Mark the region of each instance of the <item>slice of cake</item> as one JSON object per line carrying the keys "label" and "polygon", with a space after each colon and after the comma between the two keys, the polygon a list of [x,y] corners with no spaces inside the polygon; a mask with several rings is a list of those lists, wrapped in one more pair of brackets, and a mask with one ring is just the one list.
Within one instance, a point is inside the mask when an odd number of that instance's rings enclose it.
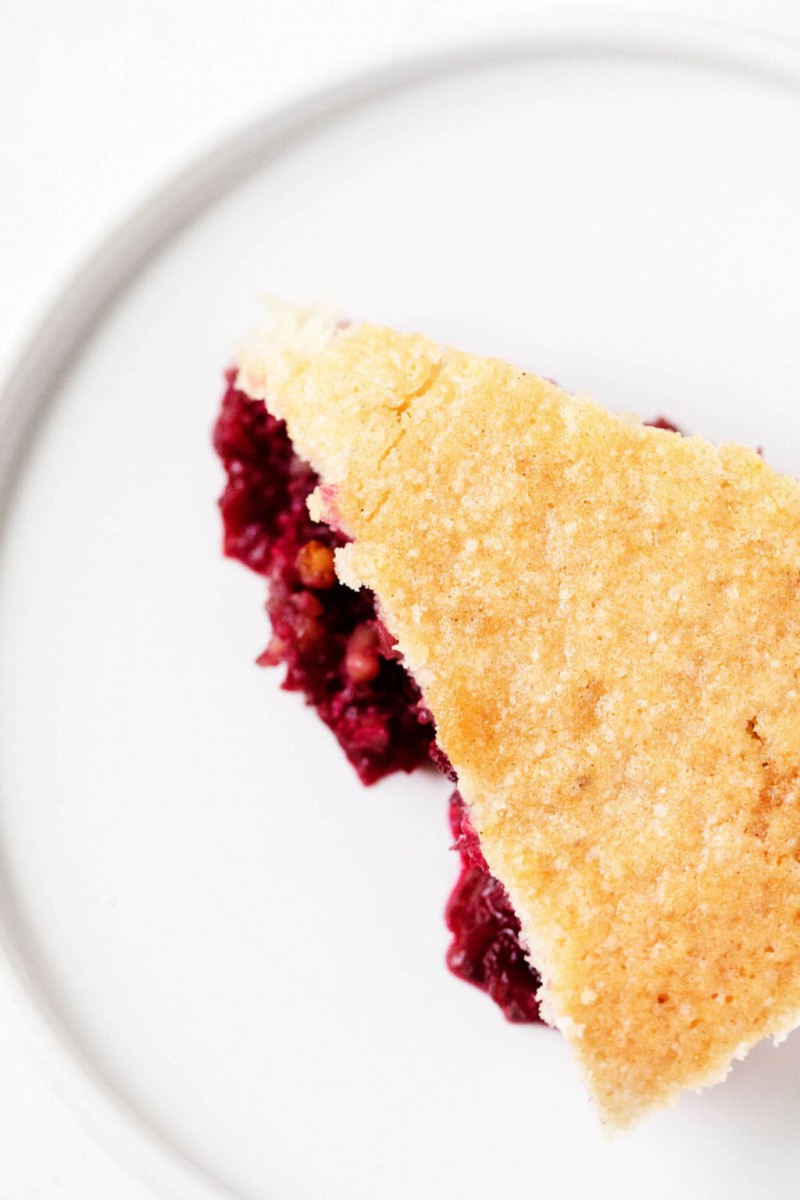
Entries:
{"label": "slice of cake", "polygon": [[604,1120],[621,1126],[725,1075],[732,1060],[764,1036],[781,1037],[800,1020],[800,488],[750,452],[628,422],[511,365],[441,347],[429,339],[367,325],[343,326],[332,312],[286,310],[242,353],[238,385],[285,422],[294,445],[324,481],[311,498],[312,514],[353,538],[335,554],[340,578],[371,589],[435,720],[437,741],[453,765],[486,861],[510,895],[534,964],[542,975],[544,1012],[566,1035]]}

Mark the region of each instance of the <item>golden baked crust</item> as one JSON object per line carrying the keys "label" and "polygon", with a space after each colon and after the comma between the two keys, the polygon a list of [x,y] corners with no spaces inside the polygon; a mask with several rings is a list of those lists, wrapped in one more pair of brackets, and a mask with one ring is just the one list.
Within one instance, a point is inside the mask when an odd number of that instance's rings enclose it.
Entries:
{"label": "golden baked crust", "polygon": [[491,869],[507,887],[542,978],[546,1010],[567,1036],[604,1120],[620,1126],[675,1100],[682,1089],[714,1083],[758,1038],[785,1034],[800,1019],[800,488],[752,452],[629,423],[506,363],[441,348],[429,339],[366,325],[342,328],[332,318],[291,314],[274,337],[257,339],[242,356],[239,384],[287,421],[291,438],[331,487],[321,489],[320,513],[339,520],[356,541],[338,556],[341,576],[372,588],[435,717],[438,740],[452,761]]}

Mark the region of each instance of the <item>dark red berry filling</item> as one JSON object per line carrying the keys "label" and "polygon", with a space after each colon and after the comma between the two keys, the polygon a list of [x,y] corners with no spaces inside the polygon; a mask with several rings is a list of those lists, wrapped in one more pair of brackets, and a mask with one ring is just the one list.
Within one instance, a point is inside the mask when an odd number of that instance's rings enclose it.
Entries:
{"label": "dark red berry filling", "polygon": [[341,534],[310,520],[305,502],[319,480],[311,468],[295,454],[284,425],[268,414],[264,405],[235,388],[231,372],[214,433],[214,444],[229,477],[220,503],[224,524],[224,551],[268,579],[267,609],[272,629],[271,641],[257,660],[262,666],[285,664],[284,689],[302,692],[333,732],[365,785],[395,770],[410,771],[428,760],[434,732],[429,714],[422,704],[418,688],[400,663],[378,621],[371,592],[355,592],[336,581],[332,552],[348,540]]}
{"label": "dark red berry filling", "polygon": [[[264,406],[236,388],[231,371],[214,433],[214,446],[226,469],[227,481],[220,503],[224,529],[224,552],[268,579],[267,609],[273,631],[269,644],[257,661],[263,666],[285,664],[284,689],[302,692],[336,736],[363,783],[369,784],[396,770],[410,771],[430,760],[454,783],[457,779],[448,759],[435,743],[433,723],[414,682],[402,666],[387,632],[377,617],[373,594],[363,589],[358,593],[337,582],[332,552],[348,540],[342,533],[310,521],[305,501],[319,481],[312,468],[295,454],[284,424],[268,414]],[[450,820],[462,866],[445,914],[453,940],[446,958],[450,971],[487,992],[512,1022],[540,1021],[536,993],[541,981],[527,963],[520,939],[520,925],[502,885],[490,874],[458,791],[451,798]],[[662,418],[651,424],[676,431],[676,427]]]}
{"label": "dark red berry filling", "polygon": [[447,953],[447,964],[454,974],[486,991],[502,1010],[509,1021],[523,1023],[541,1020],[536,994],[542,980],[528,963],[521,943],[520,924],[502,884],[490,874],[460,795],[456,790],[450,800],[450,819],[456,847],[461,855],[461,872],[446,907],[446,923],[454,938]]}

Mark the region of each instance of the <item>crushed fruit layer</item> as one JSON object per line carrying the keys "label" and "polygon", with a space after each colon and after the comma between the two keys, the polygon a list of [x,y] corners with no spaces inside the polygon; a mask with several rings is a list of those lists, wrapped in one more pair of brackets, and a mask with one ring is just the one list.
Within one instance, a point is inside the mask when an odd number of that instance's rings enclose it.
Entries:
{"label": "crushed fruit layer", "polygon": [[[356,592],[337,582],[333,551],[348,541],[342,533],[311,521],[305,502],[319,481],[312,468],[295,454],[284,425],[235,386],[235,372],[231,371],[214,431],[214,445],[228,478],[219,502],[223,520],[225,552],[268,580],[266,608],[273,633],[257,662],[263,666],[285,665],[284,689],[301,692],[333,732],[363,783],[370,784],[396,770],[410,771],[430,761],[455,783],[453,769],[435,741],[435,729],[416,685],[399,661],[388,633],[378,619],[373,595],[365,589]],[[536,995],[541,980],[527,962],[520,938],[520,926],[503,886],[490,874],[458,791],[450,801],[450,821],[462,867],[445,912],[452,940],[446,959],[451,972],[487,992],[511,1022],[541,1021]],[[661,418],[652,424],[677,431],[674,425]]]}
{"label": "crushed fruit layer", "polygon": [[461,856],[461,871],[447,904],[446,921],[453,938],[447,953],[447,965],[454,974],[486,991],[502,1010],[509,1021],[520,1023],[541,1020],[536,993],[542,980],[528,963],[522,946],[519,921],[503,886],[489,871],[459,792],[455,791],[450,802],[450,820],[456,848]]}
{"label": "crushed fruit layer", "polygon": [[284,689],[301,692],[336,736],[348,758],[366,785],[396,770],[410,771],[427,761],[435,730],[414,682],[398,661],[383,627],[377,619],[372,595],[365,591],[357,593],[337,582],[332,554],[347,538],[310,520],[305,502],[319,480],[309,465],[295,455],[284,425],[268,414],[264,406],[237,389],[231,372],[214,433],[214,445],[229,477],[220,502],[224,528],[224,551],[268,579],[267,611],[272,629],[272,639],[257,661],[264,666],[285,664]]}

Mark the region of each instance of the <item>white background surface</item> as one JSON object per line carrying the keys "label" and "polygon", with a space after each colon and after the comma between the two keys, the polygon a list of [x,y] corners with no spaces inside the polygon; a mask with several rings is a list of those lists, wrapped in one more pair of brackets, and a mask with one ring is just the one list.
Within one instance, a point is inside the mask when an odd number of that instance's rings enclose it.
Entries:
{"label": "white background surface", "polygon": [[[55,286],[112,223],[164,176],[221,134],[286,97],[408,47],[447,45],[454,36],[529,12],[535,5],[505,5],[502,18],[490,0],[396,0],[390,6],[349,0],[334,7],[319,0],[246,4],[238,0],[159,3],[147,0],[134,7],[80,0],[77,4],[0,2],[0,361]],[[37,1197],[139,1200],[151,1194],[103,1151],[53,1092],[8,1030],[0,1023],[0,1200]],[[687,11],[800,36],[800,9],[791,2],[713,4],[711,0],[645,6],[672,12]]]}

